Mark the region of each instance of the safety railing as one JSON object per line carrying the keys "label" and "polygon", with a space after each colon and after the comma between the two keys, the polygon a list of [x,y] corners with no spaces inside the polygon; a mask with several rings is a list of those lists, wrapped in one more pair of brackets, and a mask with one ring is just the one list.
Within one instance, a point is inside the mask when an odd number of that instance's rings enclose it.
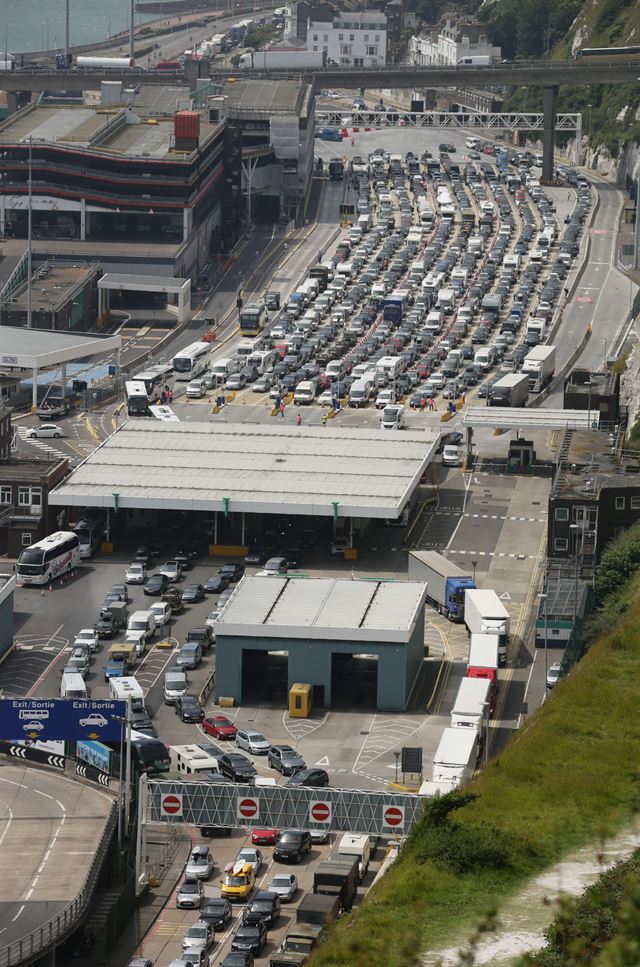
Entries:
{"label": "safety railing", "polygon": [[117,801],[114,801],[97,847],[90,867],[80,892],[66,907],[55,916],[25,936],[0,949],[0,967],[15,967],[50,948],[58,939],[63,937],[80,919],[85,912],[92,897],[95,884],[110,840],[117,822]]}

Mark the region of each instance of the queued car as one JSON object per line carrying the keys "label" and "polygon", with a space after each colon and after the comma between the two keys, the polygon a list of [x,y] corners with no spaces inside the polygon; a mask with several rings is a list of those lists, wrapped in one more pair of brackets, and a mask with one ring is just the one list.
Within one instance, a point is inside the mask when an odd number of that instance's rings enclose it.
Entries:
{"label": "queued car", "polygon": [[289,902],[293,900],[298,890],[298,879],[294,874],[284,873],[279,873],[274,876],[269,884],[268,889],[270,893],[277,893],[282,902]]}
{"label": "queued car", "polygon": [[295,749],[288,745],[274,745],[269,749],[268,756],[269,765],[279,771],[283,775],[292,775],[299,770],[307,768],[304,760]]}
{"label": "queued car", "polygon": [[271,743],[260,733],[251,729],[238,729],[235,739],[236,746],[243,749],[253,755],[267,755],[271,747]]}
{"label": "queued car", "polygon": [[186,604],[193,604],[204,600],[205,596],[205,591],[202,585],[198,584],[190,584],[182,588],[182,601]]}
{"label": "queued car", "polygon": [[218,768],[222,775],[226,776],[235,782],[249,782],[257,776],[257,771],[250,761],[246,757],[239,753],[226,753],[218,758]]}
{"label": "queued car", "polygon": [[143,594],[148,595],[159,596],[166,592],[169,586],[169,581],[165,574],[153,574],[155,575],[148,576],[143,586]]}
{"label": "queued car", "polygon": [[226,563],[219,569],[218,573],[227,577],[229,583],[237,583],[244,575],[245,571],[244,564],[238,563]]}
{"label": "queued car", "polygon": [[255,954],[259,954],[266,943],[267,937],[267,929],[263,923],[259,923],[252,925],[240,925],[233,937],[231,943],[231,951],[247,951]]}
{"label": "queued car", "polygon": [[229,580],[226,574],[219,573],[214,575],[205,582],[204,589],[206,593],[218,594],[224,591],[229,585]]}
{"label": "queued car", "polygon": [[198,909],[201,905],[204,895],[204,887],[201,880],[194,877],[192,878],[186,877],[176,893],[176,908],[187,908]]}
{"label": "queued car", "polygon": [[213,945],[215,937],[215,930],[213,925],[209,922],[200,919],[191,925],[183,937],[182,946],[185,951],[193,949],[195,947],[199,948],[203,947],[208,951]]}
{"label": "queued car", "polygon": [[191,855],[185,870],[185,875],[189,878],[194,878],[206,880],[210,877],[214,867],[213,859],[211,855],[209,847],[204,845],[200,845],[193,848]]}
{"label": "queued car", "polygon": [[252,865],[241,860],[230,863],[225,866],[223,879],[221,885],[221,896],[230,901],[239,900],[241,901],[246,900],[253,890],[255,882],[255,874]]}
{"label": "queued car", "polygon": [[252,844],[260,846],[265,845],[275,845],[279,830],[271,827],[257,827],[252,829],[251,836],[251,840]]}
{"label": "queued car", "polygon": [[234,740],[238,730],[236,726],[225,716],[220,715],[213,715],[205,718],[202,722],[203,731],[215,738],[222,740]]}
{"label": "queued car", "polygon": [[142,563],[138,562],[132,562],[125,572],[125,582],[128,584],[144,584],[146,580],[147,576],[146,566]]}
{"label": "queued car", "polygon": [[263,864],[263,856],[260,849],[252,847],[243,847],[238,853],[236,859],[236,863],[249,864],[252,868],[255,875],[258,876]]}
{"label": "queued car", "polygon": [[209,923],[217,930],[223,929],[229,922],[232,917],[232,909],[228,900],[223,898],[207,898],[200,909],[199,920]]}
{"label": "queued car", "polygon": [[204,717],[204,710],[195,696],[188,694],[183,694],[176,699],[175,706],[175,711],[182,721],[186,723],[198,723],[202,721]]}
{"label": "queued car", "polygon": [[254,895],[245,908],[243,914],[243,924],[252,925],[260,923],[264,924],[267,929],[270,929],[280,916],[281,904],[280,898],[278,894],[263,890],[259,890]]}
{"label": "queued car", "polygon": [[294,773],[285,785],[290,786],[325,787],[329,786],[329,777],[326,771],[320,768],[303,768]]}

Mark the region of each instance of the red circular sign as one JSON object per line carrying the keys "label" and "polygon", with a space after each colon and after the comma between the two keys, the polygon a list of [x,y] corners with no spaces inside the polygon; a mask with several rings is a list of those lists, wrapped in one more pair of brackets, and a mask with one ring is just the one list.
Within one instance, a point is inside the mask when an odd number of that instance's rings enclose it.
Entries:
{"label": "red circular sign", "polygon": [[326,822],[330,819],[331,811],[329,805],[323,802],[317,802],[312,805],[310,812],[312,819],[318,822]]}
{"label": "red circular sign", "polygon": [[392,827],[400,825],[403,821],[404,816],[403,814],[403,810],[397,807],[392,806],[386,808],[384,812],[384,820],[385,824]]}
{"label": "red circular sign", "polygon": [[249,818],[254,817],[258,811],[258,804],[256,800],[248,798],[241,800],[238,805],[238,811],[243,817]]}
{"label": "red circular sign", "polygon": [[162,811],[170,815],[176,814],[180,812],[182,808],[182,802],[180,797],[171,794],[165,796],[162,800]]}

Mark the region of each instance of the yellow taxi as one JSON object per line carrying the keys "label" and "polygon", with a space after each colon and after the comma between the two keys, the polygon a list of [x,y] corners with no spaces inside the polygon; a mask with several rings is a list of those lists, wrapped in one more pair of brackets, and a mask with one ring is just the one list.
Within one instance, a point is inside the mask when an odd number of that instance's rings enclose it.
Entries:
{"label": "yellow taxi", "polygon": [[221,896],[231,901],[236,900],[244,900],[248,898],[252,891],[255,884],[255,875],[252,865],[241,861],[227,864],[224,869],[224,877],[221,883]]}

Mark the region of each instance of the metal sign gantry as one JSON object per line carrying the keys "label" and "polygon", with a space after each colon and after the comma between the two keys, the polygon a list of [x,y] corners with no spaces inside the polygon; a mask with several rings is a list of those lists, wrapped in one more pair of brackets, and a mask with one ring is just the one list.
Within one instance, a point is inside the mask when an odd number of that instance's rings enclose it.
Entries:
{"label": "metal sign gantry", "polygon": [[151,822],[185,822],[199,827],[212,826],[228,827],[247,826],[266,826],[276,828],[320,828],[332,831],[348,831],[380,836],[394,834],[405,835],[422,816],[426,798],[412,794],[328,788],[290,788],[282,786],[236,785],[189,781],[185,782],[148,780],[146,819]]}
{"label": "metal sign gantry", "polygon": [[[439,111],[417,112],[396,110],[376,111],[352,111],[348,110],[316,111],[315,120],[317,126],[350,127],[401,127],[405,126],[439,128],[488,130],[533,131],[544,130],[544,114],[515,112],[507,113],[485,112],[443,112]],[[579,132],[582,128],[582,115],[577,114],[557,114],[555,120],[555,131]]]}

